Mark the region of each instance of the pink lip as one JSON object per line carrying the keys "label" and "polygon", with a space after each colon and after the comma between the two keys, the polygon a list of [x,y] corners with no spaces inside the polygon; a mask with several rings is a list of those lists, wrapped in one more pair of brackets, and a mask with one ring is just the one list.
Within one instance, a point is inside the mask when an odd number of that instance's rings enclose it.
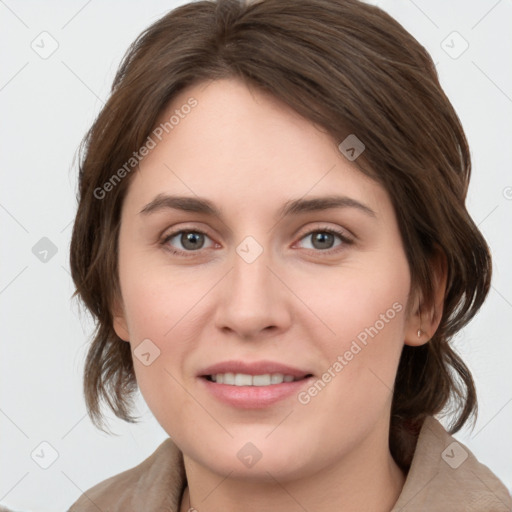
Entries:
{"label": "pink lip", "polygon": [[276,373],[280,373],[286,375],[291,375],[296,378],[301,378],[312,373],[311,371],[303,370],[276,362],[266,360],[251,362],[246,362],[239,360],[230,360],[212,365],[202,370],[198,374],[198,376],[214,375],[220,373],[241,373],[251,375],[259,375]]}
{"label": "pink lip", "polygon": [[266,386],[238,386],[222,384],[207,380],[206,378],[199,378],[201,385],[205,386],[206,390],[218,399],[223,402],[236,407],[244,409],[261,409],[272,405],[279,401],[292,396],[296,396],[303,387],[310,385],[314,377],[309,377],[301,380]]}
{"label": "pink lip", "polygon": [[[271,361],[261,361],[250,363],[239,361],[227,361],[207,367],[198,374],[199,380],[208,392],[221,401],[235,407],[246,409],[259,409],[267,407],[279,401],[299,393],[300,389],[310,384],[313,378],[312,376],[305,378],[310,372]],[[237,386],[217,383],[206,379],[206,375],[214,375],[219,373],[242,373],[250,375],[254,375],[280,373],[284,375],[291,375],[301,380],[266,386]]]}

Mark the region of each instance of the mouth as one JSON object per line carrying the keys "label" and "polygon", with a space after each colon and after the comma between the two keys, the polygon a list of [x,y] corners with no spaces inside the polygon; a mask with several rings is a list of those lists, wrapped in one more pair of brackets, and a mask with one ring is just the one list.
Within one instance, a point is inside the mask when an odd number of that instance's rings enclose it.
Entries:
{"label": "mouth", "polygon": [[313,374],[307,369],[303,369],[274,361],[264,360],[257,361],[227,360],[209,366],[198,372],[197,376],[207,378],[212,381],[232,385],[244,386],[245,385],[269,385],[303,379]]}
{"label": "mouth", "polygon": [[240,387],[245,386],[256,386],[261,387],[278,385],[283,383],[296,382],[307,379],[313,376],[312,374],[308,374],[298,377],[291,375],[279,373],[253,375],[249,374],[227,372],[200,376],[203,378],[211,382],[232,386],[236,386]]}
{"label": "mouth", "polygon": [[311,384],[314,378],[313,373],[280,363],[268,361],[251,362],[237,361],[228,361],[216,364],[202,370],[197,376],[203,390],[207,392],[209,396],[214,398],[225,404],[242,409],[260,409],[269,407],[274,404],[297,395],[305,387]]}

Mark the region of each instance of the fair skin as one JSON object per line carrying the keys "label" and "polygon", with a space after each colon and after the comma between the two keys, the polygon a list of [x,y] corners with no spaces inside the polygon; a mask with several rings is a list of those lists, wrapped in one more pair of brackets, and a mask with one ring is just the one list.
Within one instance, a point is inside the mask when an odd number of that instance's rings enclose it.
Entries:
{"label": "fair skin", "polygon": [[[235,79],[198,84],[182,92],[162,115],[163,122],[192,96],[199,104],[151,151],[133,177],[123,204],[119,242],[119,274],[122,302],[117,305],[114,326],[117,334],[135,349],[146,338],[159,348],[160,356],[147,366],[134,356],[134,367],[139,388],[154,416],[183,452],[188,484],[179,510],[183,512],[191,505],[200,512],[257,511],[391,511],[406,480],[390,454],[388,442],[392,390],[402,346],[426,343],[438,326],[442,309],[443,286],[438,287],[435,311],[421,310],[421,336],[418,298],[412,293],[409,269],[392,204],[386,191],[342,155],[331,137],[275,99]],[[294,395],[262,409],[240,408],[220,401],[207,391],[197,373],[208,365],[230,359],[253,361],[266,359],[309,370],[317,381],[365,329],[379,324],[378,331],[327,385],[305,405]],[[277,212],[287,201],[335,194],[346,196],[374,212],[351,206],[291,214],[278,219]],[[222,212],[222,219],[208,214],[165,208],[139,213],[160,193],[208,199]],[[250,264],[236,252],[238,245],[250,235],[264,251]],[[242,464],[236,453],[250,441],[262,455],[252,468]],[[340,230],[350,243],[331,235],[324,249],[311,232],[325,233],[325,228]],[[196,233],[195,247],[179,234],[160,244],[170,233],[180,230]],[[184,251],[187,255],[171,254],[171,250]],[[375,324],[385,314],[387,322]]]}

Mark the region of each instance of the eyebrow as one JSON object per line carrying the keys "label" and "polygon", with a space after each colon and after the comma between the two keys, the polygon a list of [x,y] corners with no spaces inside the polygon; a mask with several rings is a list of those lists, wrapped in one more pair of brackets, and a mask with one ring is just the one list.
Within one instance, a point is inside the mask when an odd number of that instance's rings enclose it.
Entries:
{"label": "eyebrow", "polygon": [[[337,208],[354,208],[372,217],[376,217],[375,212],[366,205],[352,198],[346,196],[332,195],[320,197],[315,197],[308,199],[296,199],[287,201],[280,209],[277,213],[278,217],[285,217],[302,213],[322,211]],[[164,194],[159,194],[140,211],[140,213],[146,215],[164,210],[173,209],[203,214],[217,217],[222,219],[222,212],[209,200],[204,198],[188,196],[175,196]]]}

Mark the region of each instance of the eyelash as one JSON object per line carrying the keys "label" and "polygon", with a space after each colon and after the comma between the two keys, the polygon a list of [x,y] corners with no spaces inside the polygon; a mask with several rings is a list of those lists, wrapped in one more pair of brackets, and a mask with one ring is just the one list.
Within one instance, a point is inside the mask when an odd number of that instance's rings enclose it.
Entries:
{"label": "eyelash", "polygon": [[[348,238],[344,232],[336,230],[337,229],[326,227],[321,227],[310,231],[301,236],[298,240],[301,240],[316,233],[329,233],[338,236],[342,242],[341,246],[338,246],[334,248],[324,250],[306,249],[308,251],[316,253],[320,253],[329,256],[343,250],[343,245],[350,245],[354,243],[353,239]],[[187,228],[178,230],[166,235],[160,243],[170,252],[174,255],[186,257],[192,257],[201,251],[184,251],[172,248],[168,244],[168,242],[177,235],[184,233],[196,233],[208,236],[206,232],[200,229],[190,228]]]}

